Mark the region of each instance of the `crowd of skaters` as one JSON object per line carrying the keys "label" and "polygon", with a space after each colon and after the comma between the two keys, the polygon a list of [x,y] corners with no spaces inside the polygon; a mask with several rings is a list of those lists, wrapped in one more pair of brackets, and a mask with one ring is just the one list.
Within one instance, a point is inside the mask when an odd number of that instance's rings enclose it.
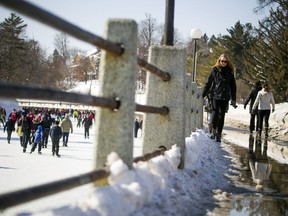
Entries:
{"label": "crowd of skaters", "polygon": [[63,144],[62,146],[68,147],[69,133],[73,133],[73,127],[72,123],[70,119],[71,115],[74,119],[77,119],[77,127],[84,126],[84,138],[89,138],[89,129],[92,125],[95,118],[95,115],[93,111],[83,111],[67,109],[54,109],[31,107],[24,107],[18,110],[14,109],[12,111],[8,116],[7,122],[6,119],[6,110],[0,106],[0,118],[2,123],[4,127],[4,133],[7,132],[7,141],[10,145],[11,136],[12,132],[16,132],[19,136],[20,144],[23,149],[23,153],[27,151],[28,144],[31,145],[31,149],[30,154],[34,152],[37,146],[38,148],[38,154],[42,154],[41,151],[42,148],[47,148],[48,140],[50,135],[52,143],[52,155],[60,157],[59,152],[59,147],[60,139],[62,139]]}

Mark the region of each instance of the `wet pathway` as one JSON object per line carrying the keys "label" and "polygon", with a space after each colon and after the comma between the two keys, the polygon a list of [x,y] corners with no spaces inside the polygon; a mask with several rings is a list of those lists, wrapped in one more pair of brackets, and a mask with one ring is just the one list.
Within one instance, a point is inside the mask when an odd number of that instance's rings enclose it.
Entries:
{"label": "wet pathway", "polygon": [[237,189],[231,189],[231,191],[227,191],[229,194],[229,201],[220,202],[221,207],[212,212],[218,215],[268,215],[278,216],[283,215],[288,215],[288,164],[282,163],[268,156],[267,153],[273,144],[266,138],[259,139],[254,135],[246,135],[247,145],[246,147],[233,144],[226,141],[221,144],[224,150],[230,153],[231,159],[233,164],[230,171],[232,174],[228,176],[231,181],[235,185]]}

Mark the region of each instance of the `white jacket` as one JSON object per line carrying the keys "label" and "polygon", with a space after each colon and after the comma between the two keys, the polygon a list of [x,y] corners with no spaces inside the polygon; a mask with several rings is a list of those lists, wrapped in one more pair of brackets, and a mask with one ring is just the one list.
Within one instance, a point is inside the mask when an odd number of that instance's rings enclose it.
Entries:
{"label": "white jacket", "polygon": [[271,109],[270,104],[271,102],[272,106],[272,109],[275,110],[275,101],[273,95],[271,91],[269,92],[264,91],[264,89],[262,89],[262,90],[258,92],[256,99],[253,105],[252,110],[255,110],[258,104],[259,104],[258,109],[261,110],[269,110]]}

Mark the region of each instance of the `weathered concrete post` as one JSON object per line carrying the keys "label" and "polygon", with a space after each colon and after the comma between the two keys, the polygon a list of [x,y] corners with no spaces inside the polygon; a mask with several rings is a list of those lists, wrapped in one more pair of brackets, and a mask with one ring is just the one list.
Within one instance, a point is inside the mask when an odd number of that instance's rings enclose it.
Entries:
{"label": "weathered concrete post", "polygon": [[145,104],[158,107],[167,106],[169,109],[169,115],[149,114],[144,114],[143,129],[143,154],[149,153],[158,149],[159,146],[165,146],[168,150],[175,144],[181,148],[182,157],[180,167],[184,164],[185,140],[185,125],[186,121],[185,118],[186,114],[185,110],[186,102],[185,104],[186,84],[186,51],[187,50],[173,47],[165,47],[155,46],[149,48],[149,62],[162,70],[170,73],[172,79],[168,82],[165,82],[155,75],[148,73],[147,81],[146,100]]}
{"label": "weathered concrete post", "polygon": [[203,127],[203,104],[204,102],[202,96],[202,88],[199,88],[198,86],[197,91],[196,98],[197,96],[196,103],[196,108],[197,112],[196,117],[196,128],[198,129],[202,129]]}
{"label": "weathered concrete post", "polygon": [[95,169],[104,168],[108,153],[116,152],[128,166],[132,166],[133,160],[133,124],[135,108],[135,85],[137,66],[137,25],[135,21],[129,20],[116,19],[114,20],[109,20],[107,24],[106,35],[106,39],[113,42],[123,44],[125,48],[124,53],[120,56],[116,56],[108,52],[103,50],[101,57],[100,68],[100,87],[99,96],[113,99],[118,98],[120,101],[120,107],[118,111],[113,111],[106,108],[99,108],[96,113],[96,136],[95,159]]}
{"label": "weathered concrete post", "polygon": [[197,89],[198,87],[196,82],[192,82],[191,87],[191,116],[190,120],[191,124],[191,131],[194,132],[196,131],[196,123],[197,107]]}
{"label": "weathered concrete post", "polygon": [[187,72],[186,77],[186,94],[185,103],[186,101],[185,109],[186,117],[185,115],[186,123],[185,136],[188,137],[191,135],[191,109],[192,103],[191,105],[191,100],[192,84],[191,86],[192,80],[192,74],[188,74]]}

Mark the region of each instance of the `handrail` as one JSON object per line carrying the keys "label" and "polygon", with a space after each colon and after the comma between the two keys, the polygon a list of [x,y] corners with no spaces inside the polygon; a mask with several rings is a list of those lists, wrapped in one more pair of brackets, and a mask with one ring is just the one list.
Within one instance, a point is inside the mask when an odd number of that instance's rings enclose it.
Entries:
{"label": "handrail", "polygon": [[[51,99],[58,100],[63,102],[67,102],[92,106],[98,106],[111,109],[111,110],[115,110],[119,109],[121,105],[121,101],[115,99],[111,99],[82,94],[62,91],[44,87],[42,88],[38,87],[20,86],[20,85],[1,83],[0,81],[0,97],[10,98],[27,99],[27,95],[29,95],[29,99],[36,99],[47,100],[51,101]],[[143,105],[136,104],[135,112],[136,111],[147,113],[162,114],[164,115],[169,113],[169,109],[166,107],[158,107]]]}
{"label": "handrail", "polygon": [[112,53],[117,55],[121,55],[124,51],[123,46],[114,43],[106,40],[98,36],[86,31],[85,30],[58,17],[47,11],[28,2],[21,0],[0,0],[0,3],[5,6],[24,14],[25,15],[43,23],[68,34],[76,38],[96,46],[102,49],[104,49]]}
{"label": "handrail", "polygon": [[29,95],[29,99],[35,99],[50,100],[52,99],[61,101],[77,103],[77,104],[81,103],[85,105],[98,106],[109,108],[113,110],[119,108],[119,102],[114,99],[110,99],[81,94],[77,93],[73,93],[56,90],[49,88],[31,87],[9,84],[0,83],[0,96],[8,98],[8,97],[12,98],[27,99],[27,95]]}
{"label": "handrail", "polygon": [[10,192],[0,195],[0,209],[3,210],[7,208],[27,202],[40,198],[60,192],[74,188],[80,186],[108,177],[109,173],[105,170],[97,170],[95,171],[89,172],[78,176],[60,180],[41,185],[28,188],[20,190],[14,192]]}
{"label": "handrail", "polygon": [[159,77],[165,82],[170,80],[171,78],[170,74],[161,70],[155,66],[151,64],[150,64],[146,61],[138,57],[137,58],[137,64],[141,67],[145,69],[150,72]]}

